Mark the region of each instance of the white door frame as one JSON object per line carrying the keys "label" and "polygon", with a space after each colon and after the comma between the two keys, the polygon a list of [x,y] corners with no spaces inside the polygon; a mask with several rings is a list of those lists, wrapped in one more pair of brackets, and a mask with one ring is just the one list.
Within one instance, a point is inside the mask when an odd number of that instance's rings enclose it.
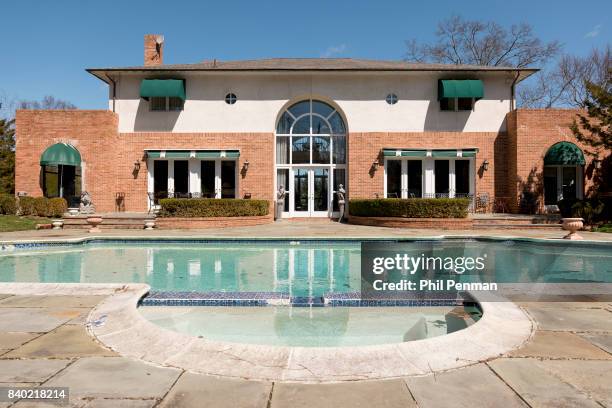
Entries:
{"label": "white door frame", "polygon": [[[332,215],[333,179],[333,168],[329,166],[311,165],[299,166],[297,165],[289,168],[289,190],[286,199],[289,199],[289,217],[331,217]],[[326,170],[328,173],[327,192],[327,211],[314,211],[314,173],[315,169],[319,169]],[[295,197],[295,174],[298,169],[307,171],[307,181],[308,211],[296,211],[294,203]]]}

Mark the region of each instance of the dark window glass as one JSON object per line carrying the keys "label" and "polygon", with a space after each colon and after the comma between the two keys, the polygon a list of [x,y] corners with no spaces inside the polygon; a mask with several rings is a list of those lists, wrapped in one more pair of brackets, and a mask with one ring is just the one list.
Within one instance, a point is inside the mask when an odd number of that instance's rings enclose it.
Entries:
{"label": "dark window glass", "polygon": [[231,105],[235,104],[237,100],[237,96],[233,93],[228,93],[225,97],[225,101],[226,103]]}
{"label": "dark window glass", "polygon": [[221,161],[221,198],[236,198],[236,161]]}
{"label": "dark window glass", "polygon": [[298,117],[303,114],[311,112],[310,111],[310,101],[303,101],[298,103],[297,103],[288,109],[294,117]]}
{"label": "dark window glass", "polygon": [[45,197],[52,198],[59,197],[60,191],[59,182],[60,184],[59,175],[59,166],[55,165],[48,165],[43,167],[43,194]]}
{"label": "dark window glass", "polygon": [[458,98],[457,102],[457,106],[458,106],[457,110],[462,111],[469,110],[467,111],[472,110],[473,106],[473,99],[471,98]]}
{"label": "dark window glass", "polygon": [[151,97],[150,100],[150,110],[153,111],[166,111],[166,98],[164,97]]}
{"label": "dark window glass", "polygon": [[330,163],[330,137],[318,137],[313,137],[312,144],[312,157],[313,163],[317,163],[326,164]]}
{"label": "dark window glass", "polygon": [[309,191],[308,184],[308,169],[299,168],[294,170],[294,191],[293,195],[294,203],[294,211],[309,211],[308,206],[308,195]]}
{"label": "dark window glass", "polygon": [[456,100],[453,98],[444,98],[440,99],[440,109],[444,111],[455,111],[455,104]]}
{"label": "dark window glass", "polygon": [[187,197],[189,190],[189,179],[188,160],[174,160],[174,192],[176,197]]}
{"label": "dark window glass", "polygon": [[313,187],[314,185],[313,197],[314,211],[328,211],[328,201],[329,171],[326,167],[325,169],[320,168],[316,168],[312,170],[313,174]]}
{"label": "dark window glass", "polygon": [[215,161],[211,160],[201,161],[201,192],[202,198],[215,198]]}
{"label": "dark window glass", "polygon": [[397,103],[398,102],[398,98],[396,94],[390,93],[392,94],[388,94],[386,98],[386,102],[390,105],[393,105]]}
{"label": "dark window glass", "polygon": [[422,197],[422,160],[409,160],[407,164],[408,180],[408,198],[418,198]]}
{"label": "dark window glass", "polygon": [[298,137],[294,136],[292,142],[292,164],[301,163],[310,163],[310,136]]}
{"label": "dark window glass", "polygon": [[317,116],[312,116],[312,133],[315,134],[330,134],[331,130],[325,120]]}
{"label": "dark window glass", "polygon": [[175,97],[170,97],[169,100],[169,111],[182,111],[184,107],[184,102],[181,98]]}
{"label": "dark window glass", "polygon": [[557,204],[558,200],[557,191],[557,167],[544,167],[544,193],[545,205],[553,205]]}
{"label": "dark window glass", "polygon": [[285,112],[281,117],[278,123],[277,128],[277,133],[280,134],[288,134],[290,133],[291,125],[293,124],[294,120],[289,113]]}
{"label": "dark window glass", "polygon": [[310,134],[310,116],[305,116],[295,122],[295,123],[292,130],[292,134]]}
{"label": "dark window glass", "polygon": [[577,198],[576,167],[563,167],[562,171],[563,179],[563,183],[562,187],[563,191],[563,198],[568,199]]}
{"label": "dark window glass", "polygon": [[388,160],[387,163],[386,176],[387,174],[387,198],[401,198],[401,160]]}
{"label": "dark window glass", "polygon": [[154,192],[155,204],[158,204],[159,199],[168,197],[168,161],[162,160],[155,160],[154,163]]}
{"label": "dark window glass", "polygon": [[346,163],[346,141],[345,136],[333,136],[333,162],[336,164],[342,164]]}
{"label": "dark window glass", "polygon": [[469,160],[455,160],[455,191],[456,195],[465,195],[469,194]]}
{"label": "dark window glass", "polygon": [[436,197],[447,197],[449,192],[449,160],[436,160],[434,169],[435,173],[435,191]]}
{"label": "dark window glass", "polygon": [[345,134],[346,132],[345,126],[343,120],[338,112],[335,112],[329,119],[330,124],[332,128],[332,132],[335,134]]}
{"label": "dark window glass", "polygon": [[323,102],[319,101],[313,101],[312,104],[312,112],[320,115],[326,118],[335,110],[331,106]]}

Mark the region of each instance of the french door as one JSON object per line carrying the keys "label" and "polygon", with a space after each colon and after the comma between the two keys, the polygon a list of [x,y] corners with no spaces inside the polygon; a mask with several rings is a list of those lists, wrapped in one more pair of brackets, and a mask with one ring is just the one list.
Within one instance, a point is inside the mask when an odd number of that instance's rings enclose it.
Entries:
{"label": "french door", "polygon": [[331,195],[329,190],[330,182],[330,169],[319,167],[296,167],[291,170],[290,190],[289,199],[291,199],[289,209],[292,216],[301,217],[325,217],[329,216],[330,212]]}

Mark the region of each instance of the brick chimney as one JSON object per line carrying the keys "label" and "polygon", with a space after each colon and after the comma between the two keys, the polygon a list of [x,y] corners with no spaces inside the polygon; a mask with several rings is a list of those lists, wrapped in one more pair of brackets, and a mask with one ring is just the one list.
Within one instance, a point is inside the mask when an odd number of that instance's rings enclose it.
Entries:
{"label": "brick chimney", "polygon": [[163,50],[164,36],[156,34],[148,34],[144,36],[144,66],[154,66],[163,64]]}

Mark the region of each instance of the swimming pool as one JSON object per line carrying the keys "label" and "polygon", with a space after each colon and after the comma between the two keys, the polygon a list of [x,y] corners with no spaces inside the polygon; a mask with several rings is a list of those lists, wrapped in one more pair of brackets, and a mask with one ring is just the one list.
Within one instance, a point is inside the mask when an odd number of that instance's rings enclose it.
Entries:
{"label": "swimming pool", "polygon": [[[0,282],[18,282],[147,283],[155,291],[202,292],[267,292],[284,293],[291,297],[308,296],[324,296],[330,293],[360,292],[361,245],[359,241],[166,241],[122,241],[110,239],[82,243],[26,248],[6,248],[0,252]],[[590,243],[570,243],[559,241],[499,240],[483,239],[403,240],[407,252],[440,256],[486,256],[485,268],[480,274],[501,283],[506,282],[612,282],[612,253],[610,245]]]}

